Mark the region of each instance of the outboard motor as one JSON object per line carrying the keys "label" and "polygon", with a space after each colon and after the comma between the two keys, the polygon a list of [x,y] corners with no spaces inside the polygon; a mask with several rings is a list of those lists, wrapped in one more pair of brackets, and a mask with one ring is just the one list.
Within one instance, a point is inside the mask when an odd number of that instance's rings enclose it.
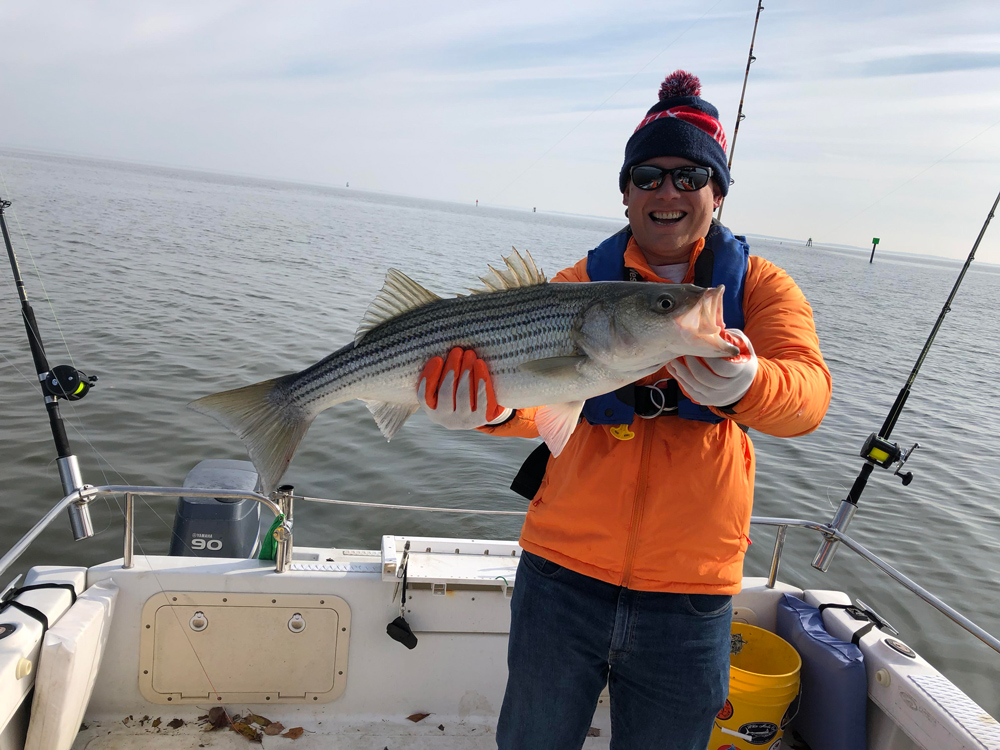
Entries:
{"label": "outboard motor", "polygon": [[[173,556],[252,558],[258,553],[260,510],[260,503],[251,499],[230,499],[181,496],[178,502],[169,554]],[[251,462],[233,460],[208,459],[200,462],[188,474],[182,486],[192,488],[249,491],[255,491],[258,483],[258,473]]]}

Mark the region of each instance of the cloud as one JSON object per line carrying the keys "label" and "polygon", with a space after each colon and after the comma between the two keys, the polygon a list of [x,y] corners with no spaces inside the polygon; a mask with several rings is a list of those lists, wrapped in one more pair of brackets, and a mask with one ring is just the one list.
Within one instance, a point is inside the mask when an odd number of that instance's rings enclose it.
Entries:
{"label": "cloud", "polygon": [[1000,68],[1000,53],[956,52],[918,54],[883,58],[870,61],[860,66],[860,75],[872,77],[914,75]]}

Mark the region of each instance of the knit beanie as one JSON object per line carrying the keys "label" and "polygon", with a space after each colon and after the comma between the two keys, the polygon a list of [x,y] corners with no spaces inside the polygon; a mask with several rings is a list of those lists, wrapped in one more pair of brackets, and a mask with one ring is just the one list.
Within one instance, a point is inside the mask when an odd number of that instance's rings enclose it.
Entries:
{"label": "knit beanie", "polygon": [[660,88],[658,102],[651,107],[626,144],[624,163],[619,177],[620,189],[624,194],[631,167],[653,158],[668,156],[681,157],[713,169],[713,176],[723,196],[727,195],[730,184],[730,174],[727,165],[726,138],[715,107],[700,97],[701,87],[699,79],[686,71],[677,70],[666,77]]}

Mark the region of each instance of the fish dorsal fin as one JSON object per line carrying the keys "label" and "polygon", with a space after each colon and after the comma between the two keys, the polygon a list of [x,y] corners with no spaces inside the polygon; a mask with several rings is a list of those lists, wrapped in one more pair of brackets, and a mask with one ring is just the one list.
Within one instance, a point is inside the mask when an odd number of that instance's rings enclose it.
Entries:
{"label": "fish dorsal fin", "polygon": [[499,269],[489,266],[492,275],[488,274],[480,277],[486,288],[470,290],[474,293],[485,293],[512,289],[547,283],[547,279],[535,263],[529,252],[526,251],[526,258],[522,257],[516,249],[512,248],[512,255],[503,258],[506,268]]}
{"label": "fish dorsal fin", "polygon": [[359,343],[366,333],[379,325],[408,311],[441,299],[438,295],[431,292],[398,270],[390,268],[386,274],[383,287],[368,308],[355,334],[355,344]]}

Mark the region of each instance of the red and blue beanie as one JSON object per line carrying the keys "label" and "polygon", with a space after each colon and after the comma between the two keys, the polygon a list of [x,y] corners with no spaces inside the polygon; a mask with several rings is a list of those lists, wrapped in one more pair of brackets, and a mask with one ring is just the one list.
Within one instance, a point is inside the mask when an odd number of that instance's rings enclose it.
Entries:
{"label": "red and blue beanie", "polygon": [[716,108],[700,97],[701,85],[697,77],[683,70],[677,70],[666,77],[660,88],[658,101],[647,113],[626,144],[624,163],[619,177],[620,189],[624,193],[631,167],[653,158],[667,156],[681,157],[710,168],[723,196],[727,195],[730,184],[730,174],[727,164],[727,141]]}

